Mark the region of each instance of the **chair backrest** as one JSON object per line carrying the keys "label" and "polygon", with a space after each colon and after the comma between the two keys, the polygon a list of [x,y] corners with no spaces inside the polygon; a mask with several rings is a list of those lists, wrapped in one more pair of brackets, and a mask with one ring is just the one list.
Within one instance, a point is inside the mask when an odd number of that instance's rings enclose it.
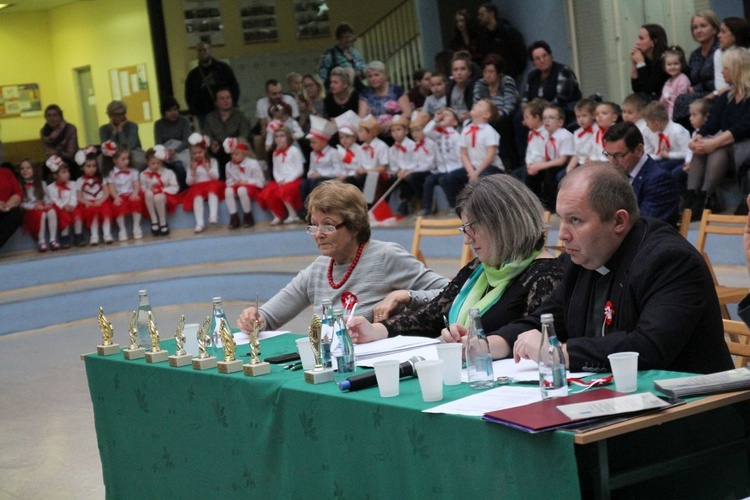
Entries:
{"label": "chair backrest", "polygon": [[735,366],[738,368],[745,366],[750,360],[750,329],[744,322],[725,319],[723,321],[726,341],[730,352],[735,357]]}
{"label": "chair backrest", "polygon": [[679,229],[679,233],[685,238],[687,238],[689,230],[692,215],[692,211],[689,207],[683,210],[681,218]]}
{"label": "chair backrest", "polygon": [[705,253],[706,238],[709,234],[724,235],[743,235],[746,221],[746,216],[724,215],[712,214],[711,210],[705,209],[702,214],[696,246],[700,253]]}
{"label": "chair backrest", "polygon": [[[460,234],[458,228],[462,225],[462,221],[458,218],[440,219],[428,219],[421,216],[416,218],[411,253],[424,264],[427,265],[423,254],[420,247],[422,237],[436,237],[457,236]],[[465,244],[461,254],[461,268],[474,258],[470,248]]]}

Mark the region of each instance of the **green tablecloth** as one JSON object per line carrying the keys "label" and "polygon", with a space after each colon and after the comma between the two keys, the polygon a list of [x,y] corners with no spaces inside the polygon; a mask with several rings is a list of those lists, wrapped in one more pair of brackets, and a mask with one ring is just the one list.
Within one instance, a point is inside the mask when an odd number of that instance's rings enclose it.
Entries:
{"label": "green tablecloth", "polygon": [[[289,372],[274,364],[270,375],[252,378],[241,373],[230,374],[171,367],[166,363],[151,365],[142,360],[126,361],[118,354],[104,358],[93,354],[85,358],[107,498],[261,498],[421,498],[429,497],[578,498],[579,486],[572,434],[558,432],[530,435],[476,418],[420,412],[437,403],[423,403],[417,379],[403,379],[397,398],[380,399],[377,388],[342,394],[334,384],[311,385],[304,382],[303,371]],[[296,336],[286,335],[262,341],[263,357],[293,351]],[[466,384],[445,388],[445,402],[474,393]],[[173,340],[161,344],[173,353]],[[237,353],[246,353],[248,346],[240,346]]]}

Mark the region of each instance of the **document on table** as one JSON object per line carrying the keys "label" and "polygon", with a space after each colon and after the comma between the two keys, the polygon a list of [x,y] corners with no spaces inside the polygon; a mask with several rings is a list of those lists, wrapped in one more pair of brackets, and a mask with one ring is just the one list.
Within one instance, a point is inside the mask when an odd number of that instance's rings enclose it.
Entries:
{"label": "document on table", "polygon": [[588,402],[565,405],[561,405],[556,407],[572,420],[585,419],[636,412],[669,406],[669,404],[652,393],[648,392]]}
{"label": "document on table", "polygon": [[372,367],[372,362],[381,359],[398,359],[402,362],[407,360],[413,356],[421,356],[427,359],[438,359],[437,352],[434,346],[440,343],[438,339],[421,337],[398,336],[364,344],[356,344],[354,348],[357,361],[356,364],[361,367]]}
{"label": "document on table", "polygon": [[[292,333],[289,331],[261,331],[259,334],[259,340],[262,340],[275,337],[284,334]],[[250,339],[249,335],[241,331],[240,332],[234,333],[234,337],[236,345],[242,345],[249,344]]]}
{"label": "document on table", "polygon": [[422,411],[426,413],[439,413],[482,417],[486,413],[497,410],[511,408],[541,401],[541,393],[538,387],[518,387],[504,386],[493,389],[481,391],[469,396]]}

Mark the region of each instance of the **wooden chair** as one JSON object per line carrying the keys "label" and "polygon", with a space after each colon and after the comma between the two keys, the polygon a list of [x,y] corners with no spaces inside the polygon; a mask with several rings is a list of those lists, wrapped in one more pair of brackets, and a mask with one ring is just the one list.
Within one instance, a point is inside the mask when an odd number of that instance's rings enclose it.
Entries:
{"label": "wooden chair", "polygon": [[[422,237],[438,237],[455,236],[460,235],[458,228],[463,224],[459,218],[439,219],[428,219],[420,216],[416,219],[411,253],[427,267],[427,264],[424,255],[420,249],[420,245]],[[474,258],[471,248],[467,245],[462,245],[463,247],[461,254],[459,269],[463,267]]]}
{"label": "wooden chair", "polygon": [[726,341],[730,352],[735,358],[735,366],[738,368],[744,367],[750,360],[750,329],[744,322],[724,319],[723,321]]}
{"label": "wooden chair", "polygon": [[679,228],[679,232],[683,237],[687,239],[692,215],[692,210],[688,208],[685,208],[682,214]]}
{"label": "wooden chair", "polygon": [[730,287],[719,284],[709,257],[705,251],[706,239],[709,234],[720,235],[743,235],[746,221],[746,216],[723,215],[713,214],[707,208],[703,213],[700,225],[696,246],[698,250],[703,256],[708,266],[711,273],[722,310],[722,316],[726,319],[730,319],[726,304],[735,303],[740,301],[748,294],[748,288],[744,287]]}

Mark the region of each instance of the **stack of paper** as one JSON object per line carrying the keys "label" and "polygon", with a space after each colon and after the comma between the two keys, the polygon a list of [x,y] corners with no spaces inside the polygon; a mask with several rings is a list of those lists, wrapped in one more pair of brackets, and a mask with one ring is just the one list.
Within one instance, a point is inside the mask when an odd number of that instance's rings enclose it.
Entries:
{"label": "stack of paper", "polygon": [[368,343],[355,345],[355,353],[358,366],[367,367],[372,367],[372,362],[378,359],[398,359],[403,362],[414,356],[421,356],[427,359],[437,359],[437,352],[433,345],[439,344],[439,340],[435,338],[430,338],[411,336],[398,336]]}
{"label": "stack of paper", "polygon": [[670,396],[680,398],[684,397],[740,390],[745,389],[750,389],[750,370],[746,368],[741,368],[707,375],[658,380],[653,383],[656,389]]}

